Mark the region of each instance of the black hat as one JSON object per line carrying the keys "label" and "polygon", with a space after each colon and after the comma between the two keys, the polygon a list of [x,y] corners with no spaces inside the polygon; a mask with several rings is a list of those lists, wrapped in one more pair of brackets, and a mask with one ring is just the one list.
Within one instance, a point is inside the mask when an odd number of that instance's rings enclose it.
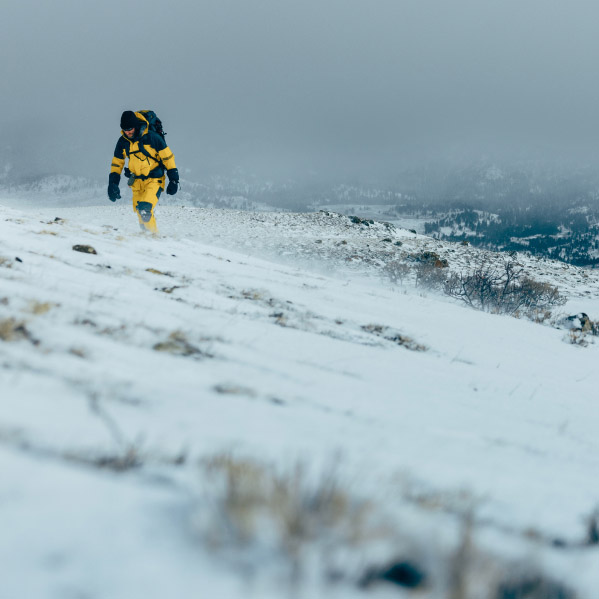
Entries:
{"label": "black hat", "polygon": [[139,125],[139,120],[133,111],[124,111],[122,114],[120,123],[121,129],[126,130],[130,129],[135,128]]}

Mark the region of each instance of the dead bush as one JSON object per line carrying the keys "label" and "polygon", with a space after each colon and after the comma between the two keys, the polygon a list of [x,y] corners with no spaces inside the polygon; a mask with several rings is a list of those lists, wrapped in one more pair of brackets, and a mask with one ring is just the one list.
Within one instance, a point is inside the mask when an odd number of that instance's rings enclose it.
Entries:
{"label": "dead bush", "polygon": [[406,262],[399,260],[394,260],[385,264],[382,270],[383,275],[393,284],[403,284],[403,281],[408,277],[411,272],[411,268]]}
{"label": "dead bush", "polygon": [[444,271],[449,265],[448,261],[435,252],[429,251],[424,251],[417,254],[412,254],[407,258],[414,264],[413,268],[415,275],[415,286],[431,290],[443,289],[447,276]]}
{"label": "dead bush", "polygon": [[483,259],[469,272],[454,273],[447,279],[444,285],[445,294],[460,300],[474,308],[492,312],[514,315],[521,313],[528,315],[535,315],[552,307],[565,303],[565,299],[560,294],[558,289],[546,283],[539,282],[531,278],[524,273],[524,267],[512,259],[495,262]]}
{"label": "dead bush", "polygon": [[443,269],[447,267],[441,262],[437,261],[424,261],[417,264],[415,268],[416,280],[416,286],[426,289],[433,290],[439,290],[444,288],[447,278],[447,276]]}

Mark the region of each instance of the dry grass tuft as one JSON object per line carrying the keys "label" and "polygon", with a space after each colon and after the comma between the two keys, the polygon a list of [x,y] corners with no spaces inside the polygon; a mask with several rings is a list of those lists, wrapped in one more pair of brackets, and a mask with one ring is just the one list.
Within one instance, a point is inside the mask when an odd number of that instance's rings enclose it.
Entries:
{"label": "dry grass tuft", "polygon": [[42,315],[48,312],[53,308],[56,307],[56,304],[49,302],[40,302],[36,300],[29,301],[28,311],[32,314],[37,315]]}
{"label": "dry grass tuft", "polygon": [[589,343],[586,332],[572,329],[567,332],[565,339],[568,343],[582,347],[588,347]]}
{"label": "dry grass tuft", "polygon": [[298,463],[286,471],[280,471],[273,467],[250,459],[236,458],[227,454],[219,454],[201,461],[201,469],[209,481],[211,489],[217,490],[214,500],[215,515],[209,518],[205,538],[213,546],[266,546],[278,554],[282,553],[292,559],[297,558],[305,545],[325,540],[340,546],[357,545],[373,532],[367,527],[370,507],[367,502],[360,502],[353,499],[333,470],[319,477],[311,477],[305,464]]}
{"label": "dry grass tuft", "polygon": [[161,291],[168,294],[172,294],[173,291],[181,287],[179,286],[171,286],[173,287],[169,287],[157,288],[154,290]]}
{"label": "dry grass tuft", "polygon": [[[376,592],[381,587],[393,588],[402,596],[411,591],[422,597],[443,597],[447,599],[575,599],[575,593],[524,559],[516,566],[479,545],[476,538],[480,527],[475,516],[477,500],[467,492],[418,494],[410,501],[427,510],[443,511],[459,528],[452,548],[437,546],[429,532],[420,537],[417,531],[401,533],[396,518],[388,518],[378,505],[355,499],[334,469],[315,477],[302,462],[283,470],[252,459],[234,457],[229,454],[217,454],[200,462],[209,501],[201,504],[195,515],[196,529],[207,544],[250,576],[272,570],[279,584],[288,573],[290,596],[301,596],[301,585],[318,580],[331,584],[347,584]],[[599,536],[596,514],[589,528],[588,543],[595,545]]]}
{"label": "dry grass tuft", "polygon": [[7,342],[13,341],[17,341],[25,339],[31,342],[36,346],[39,342],[32,337],[25,325],[25,321],[18,321],[13,318],[9,318],[0,320],[0,340]]}
{"label": "dry grass tuft", "polygon": [[258,290],[254,290],[250,289],[251,290],[243,290],[241,293],[242,297],[246,299],[254,300],[259,300],[263,298],[264,297],[264,293],[262,291]]}
{"label": "dry grass tuft", "polygon": [[169,277],[173,277],[174,276],[172,273],[168,272],[163,272],[159,270],[152,268],[148,268],[147,267],[146,272],[151,272],[149,273],[160,275]]}
{"label": "dry grass tuft", "polygon": [[203,351],[189,342],[183,331],[178,330],[171,333],[166,341],[157,343],[153,347],[154,351],[159,351],[181,356],[194,356],[213,357],[208,353]]}
{"label": "dry grass tuft", "polygon": [[426,351],[428,348],[424,345],[418,343],[410,337],[388,327],[383,325],[371,324],[360,327],[365,331],[371,333],[388,341],[390,341],[407,349],[413,351]]}
{"label": "dry grass tuft", "polygon": [[256,397],[256,392],[252,389],[248,387],[242,385],[238,385],[233,383],[222,383],[214,386],[214,391],[220,394],[225,395],[238,395],[252,397]]}

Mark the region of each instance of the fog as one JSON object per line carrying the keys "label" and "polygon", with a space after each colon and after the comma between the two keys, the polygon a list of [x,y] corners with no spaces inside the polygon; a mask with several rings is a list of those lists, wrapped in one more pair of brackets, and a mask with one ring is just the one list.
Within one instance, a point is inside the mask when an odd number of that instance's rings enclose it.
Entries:
{"label": "fog", "polygon": [[25,0],[3,5],[0,26],[2,109],[0,116],[0,158],[21,176],[60,172],[105,179],[119,131],[119,115],[126,109],[154,109],[162,118],[180,170],[190,179],[242,169],[266,177],[387,177],[409,166],[438,161],[467,162],[485,156],[505,160],[593,161],[599,154],[599,78],[597,74],[599,4],[593,1],[517,0],[342,0],[175,0],[169,3],[66,0],[44,3]]}

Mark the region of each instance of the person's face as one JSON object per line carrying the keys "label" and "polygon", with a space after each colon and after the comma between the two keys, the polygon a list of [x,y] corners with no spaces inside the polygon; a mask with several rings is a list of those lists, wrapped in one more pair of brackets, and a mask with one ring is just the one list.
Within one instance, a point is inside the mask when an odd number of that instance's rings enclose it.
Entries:
{"label": "person's face", "polygon": [[132,138],[135,132],[135,128],[133,128],[124,130],[123,131],[128,138]]}

